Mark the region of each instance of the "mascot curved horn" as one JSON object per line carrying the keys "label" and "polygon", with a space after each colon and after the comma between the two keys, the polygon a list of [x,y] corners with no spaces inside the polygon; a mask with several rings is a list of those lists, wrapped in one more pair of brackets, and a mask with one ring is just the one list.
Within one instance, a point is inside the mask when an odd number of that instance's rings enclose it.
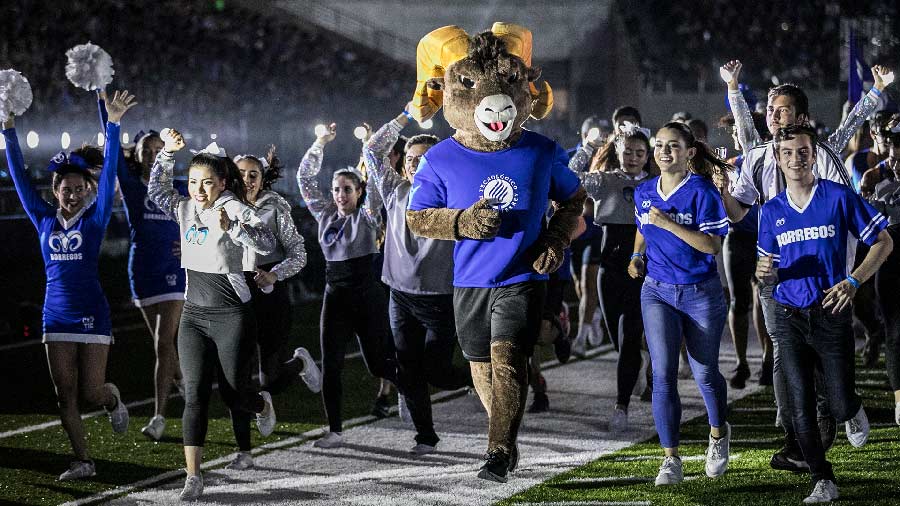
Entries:
{"label": "mascot curved horn", "polygon": [[412,102],[412,108],[410,112],[417,121],[422,121],[433,116],[442,107],[442,96],[443,92],[439,89],[433,89],[428,86],[428,80],[434,78],[443,78],[445,71],[451,64],[464,58],[467,54],[470,37],[462,28],[454,25],[449,25],[434,30],[421,39],[417,47],[417,83]]}
{"label": "mascot curved horn", "polygon": [[[532,32],[523,26],[509,23],[495,22],[490,30],[499,38],[505,41],[509,53],[522,59],[526,66],[532,68]],[[534,83],[529,83],[530,92],[532,99],[532,110],[531,115],[534,119],[539,120],[547,116],[551,110],[553,105],[552,89],[545,80],[539,90]]]}

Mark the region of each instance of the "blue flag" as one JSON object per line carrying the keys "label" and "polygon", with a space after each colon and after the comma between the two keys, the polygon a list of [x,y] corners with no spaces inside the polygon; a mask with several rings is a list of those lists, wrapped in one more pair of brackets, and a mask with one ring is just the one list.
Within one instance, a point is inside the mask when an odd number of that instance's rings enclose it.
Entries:
{"label": "blue flag", "polygon": [[874,82],[874,78],[869,67],[864,61],[855,35],[855,31],[851,28],[849,36],[848,81],[848,101],[854,104],[861,99],[864,92],[863,83],[867,81]]}

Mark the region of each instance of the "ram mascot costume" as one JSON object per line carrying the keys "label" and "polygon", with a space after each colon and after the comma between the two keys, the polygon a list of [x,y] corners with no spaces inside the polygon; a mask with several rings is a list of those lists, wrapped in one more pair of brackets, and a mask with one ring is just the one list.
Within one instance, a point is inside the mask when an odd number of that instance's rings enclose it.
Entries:
{"label": "ram mascot costume", "polygon": [[[444,108],[444,117],[456,133],[433,147],[423,156],[413,181],[407,217],[408,226],[417,236],[456,241],[454,253],[454,306],[457,331],[463,354],[470,363],[475,387],[489,417],[488,454],[478,477],[503,483],[518,461],[517,434],[523,416],[527,393],[527,362],[539,333],[546,280],[561,264],[581,214],[586,195],[577,176],[568,169],[566,152],[552,140],[522,128],[527,118],[545,118],[552,106],[552,93],[549,85],[535,86],[541,71],[531,65],[532,35],[525,27],[496,22],[490,30],[472,37],[459,27],[448,26],[433,31],[420,40],[417,50],[417,85],[410,113],[422,122]],[[545,216],[551,202],[555,210],[549,222]]]}

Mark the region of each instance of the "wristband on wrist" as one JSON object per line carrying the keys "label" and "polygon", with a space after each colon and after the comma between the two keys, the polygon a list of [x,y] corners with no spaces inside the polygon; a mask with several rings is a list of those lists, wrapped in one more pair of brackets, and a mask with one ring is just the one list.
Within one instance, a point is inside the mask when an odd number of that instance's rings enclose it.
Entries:
{"label": "wristband on wrist", "polygon": [[414,119],[412,115],[405,109],[402,112],[402,113],[408,120],[412,120]]}
{"label": "wristband on wrist", "polygon": [[633,253],[630,258],[632,259],[637,258],[643,258],[643,254],[641,253]]}
{"label": "wristband on wrist", "polygon": [[858,289],[859,288],[861,283],[856,278],[851,275],[846,277],[846,281],[851,284],[854,288]]}

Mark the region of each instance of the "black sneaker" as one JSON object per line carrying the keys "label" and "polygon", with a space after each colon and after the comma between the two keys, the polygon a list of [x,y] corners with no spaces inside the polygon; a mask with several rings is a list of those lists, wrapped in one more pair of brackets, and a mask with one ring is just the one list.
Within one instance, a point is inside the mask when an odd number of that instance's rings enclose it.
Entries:
{"label": "black sneaker", "polygon": [[388,395],[379,395],[376,399],[373,407],[371,413],[371,415],[379,419],[388,417],[389,413],[390,403]]}
{"label": "black sneaker", "polygon": [[508,482],[507,474],[510,466],[510,456],[501,449],[496,449],[489,452],[485,457],[486,462],[481,468],[477,476],[482,479],[502,483]]}
{"label": "black sneaker", "polygon": [[834,418],[828,416],[826,417],[818,418],[817,423],[819,428],[821,441],[824,449],[826,452],[833,446],[836,436],[836,424]]}
{"label": "black sneaker", "polygon": [[527,413],[540,413],[545,412],[549,410],[549,401],[548,396],[544,393],[538,392],[534,392],[532,404],[527,409]]}
{"label": "black sneaker", "polygon": [[731,388],[736,389],[744,389],[746,386],[746,382],[751,376],[750,368],[746,364],[745,366],[736,368],[733,375],[729,381]]}
{"label": "black sneaker", "polygon": [[770,465],[773,469],[793,472],[796,473],[805,473],[809,472],[809,467],[804,458],[801,451],[797,448],[785,446],[773,455],[770,461]]}

